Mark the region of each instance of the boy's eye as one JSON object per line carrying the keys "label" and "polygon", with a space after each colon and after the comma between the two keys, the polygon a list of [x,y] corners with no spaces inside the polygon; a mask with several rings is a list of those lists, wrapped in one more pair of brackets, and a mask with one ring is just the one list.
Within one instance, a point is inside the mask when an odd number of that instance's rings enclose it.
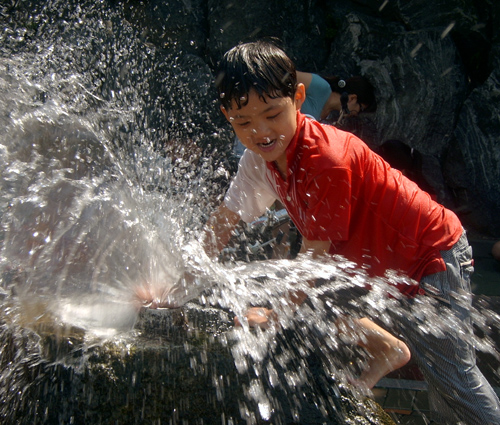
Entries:
{"label": "boy's eye", "polygon": [[243,122],[238,122],[237,125],[241,127],[244,127],[249,125],[249,121],[245,121]]}
{"label": "boy's eye", "polygon": [[280,112],[272,116],[269,116],[268,119],[272,120],[276,118],[280,115]]}

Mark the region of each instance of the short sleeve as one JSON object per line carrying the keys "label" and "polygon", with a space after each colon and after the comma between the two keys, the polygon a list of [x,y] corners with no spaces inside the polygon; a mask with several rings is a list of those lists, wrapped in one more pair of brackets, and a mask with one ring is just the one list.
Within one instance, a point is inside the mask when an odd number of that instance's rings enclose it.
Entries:
{"label": "short sleeve", "polygon": [[331,89],[329,83],[318,75],[316,74],[312,74],[312,80],[306,92],[306,98],[301,108],[301,112],[305,114],[313,117],[317,120],[321,120],[321,113],[324,106],[331,94]]}
{"label": "short sleeve", "polygon": [[224,199],[226,207],[240,216],[242,220],[248,223],[254,221],[265,213],[266,209],[270,207],[278,197],[269,179],[267,167],[265,161],[256,154],[247,149],[240,160],[237,173],[235,177],[232,181]]}

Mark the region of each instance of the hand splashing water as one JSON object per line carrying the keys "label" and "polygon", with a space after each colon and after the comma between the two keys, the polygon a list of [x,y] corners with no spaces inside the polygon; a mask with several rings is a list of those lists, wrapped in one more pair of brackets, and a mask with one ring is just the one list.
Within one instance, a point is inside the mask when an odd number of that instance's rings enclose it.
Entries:
{"label": "hand splashing water", "polygon": [[153,309],[164,308],[172,309],[181,307],[186,303],[199,295],[199,291],[196,284],[193,276],[187,273],[174,284],[161,284],[154,282],[145,282],[139,285],[134,288],[134,293],[136,304],[140,307],[145,307]]}
{"label": "hand splashing water", "polygon": [[[181,244],[182,238],[178,236],[182,225],[169,218],[169,204],[164,202],[164,195],[160,193],[144,193],[130,178],[126,162],[117,157],[109,150],[106,139],[92,130],[92,126],[83,120],[49,108],[36,116],[28,115],[7,129],[1,166],[2,202],[9,206],[1,216],[4,233],[2,252],[4,265],[21,269],[26,279],[16,286],[16,294],[32,298],[41,297],[55,304],[52,310],[70,320],[76,319],[79,326],[121,327],[116,323],[133,323],[132,319],[115,320],[114,316],[105,313],[104,305],[115,306],[123,316],[134,314],[134,310],[117,304],[130,302],[151,307],[178,307],[199,294],[197,281],[180,279],[183,261],[177,243]],[[136,282],[146,282],[138,286]]]}

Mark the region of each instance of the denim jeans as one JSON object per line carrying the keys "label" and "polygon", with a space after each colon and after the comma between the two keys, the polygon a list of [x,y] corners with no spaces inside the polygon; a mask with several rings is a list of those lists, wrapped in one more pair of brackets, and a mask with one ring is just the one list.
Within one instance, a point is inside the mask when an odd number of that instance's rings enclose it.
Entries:
{"label": "denim jeans", "polygon": [[399,318],[395,325],[410,349],[429,386],[429,400],[431,412],[431,418],[435,423],[443,425],[459,424],[476,425],[500,424],[500,402],[493,389],[477,366],[474,345],[474,337],[470,314],[472,296],[470,288],[470,277],[473,272],[472,251],[464,231],[460,239],[450,250],[440,252],[446,265],[445,271],[423,277],[420,284],[423,294],[410,301],[413,314],[408,317]]}

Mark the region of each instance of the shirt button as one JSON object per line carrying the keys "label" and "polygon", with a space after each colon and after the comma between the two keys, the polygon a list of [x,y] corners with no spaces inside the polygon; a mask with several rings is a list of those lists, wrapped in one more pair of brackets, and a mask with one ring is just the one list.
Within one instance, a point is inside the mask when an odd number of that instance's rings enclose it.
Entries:
{"label": "shirt button", "polygon": [[288,194],[286,199],[288,200],[286,201],[291,201],[291,198]]}

